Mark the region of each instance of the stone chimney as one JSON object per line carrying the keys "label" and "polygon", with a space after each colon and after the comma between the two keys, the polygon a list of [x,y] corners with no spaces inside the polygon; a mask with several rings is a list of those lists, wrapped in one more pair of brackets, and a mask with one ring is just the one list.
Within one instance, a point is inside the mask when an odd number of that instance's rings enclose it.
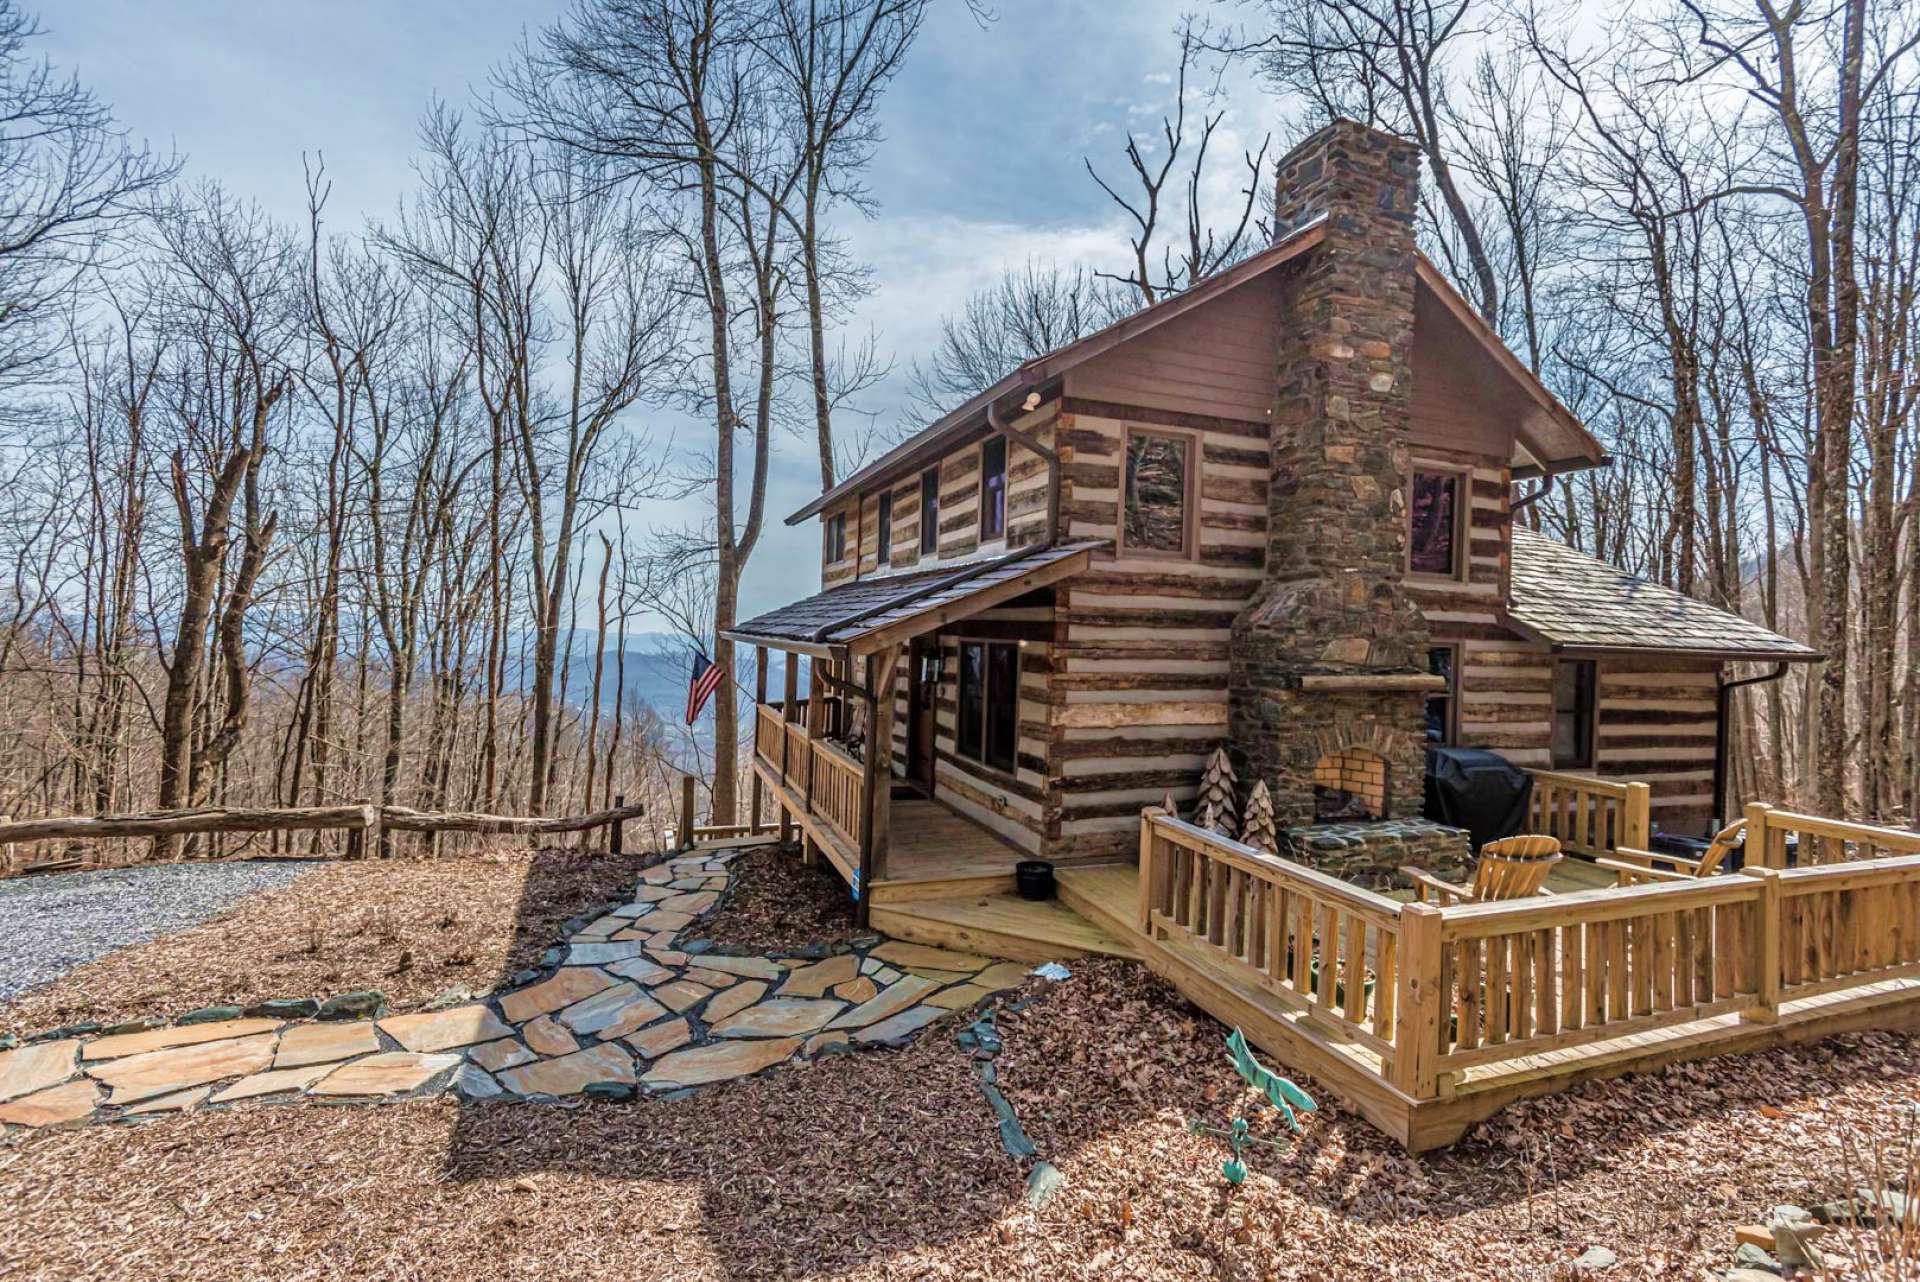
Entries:
{"label": "stone chimney", "polygon": [[1230,734],[1247,776],[1267,778],[1283,825],[1324,819],[1330,794],[1353,792],[1344,784],[1380,774],[1384,786],[1342,799],[1348,815],[1361,806],[1372,819],[1418,816],[1423,802],[1425,692],[1437,683],[1426,675],[1427,624],[1405,590],[1408,470],[1418,158],[1412,144],[1350,121],[1336,120],[1304,141],[1280,162],[1276,224],[1282,236],[1324,218],[1324,238],[1285,287],[1272,426],[1268,548],[1264,583],[1235,622],[1230,674]]}

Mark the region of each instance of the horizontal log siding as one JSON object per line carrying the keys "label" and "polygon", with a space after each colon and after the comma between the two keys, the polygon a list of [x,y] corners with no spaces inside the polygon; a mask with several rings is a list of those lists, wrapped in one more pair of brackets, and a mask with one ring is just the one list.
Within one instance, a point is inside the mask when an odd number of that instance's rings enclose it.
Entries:
{"label": "horizontal log siding", "polygon": [[1638,657],[1602,660],[1597,669],[1598,698],[1596,772],[1604,776],[1646,781],[1651,787],[1651,809],[1657,824],[1678,831],[1700,832],[1715,808],[1712,790],[1719,664]]}
{"label": "horizontal log siding", "polygon": [[[939,543],[936,557],[923,558],[920,553],[920,488],[925,469],[859,495],[858,503],[851,497],[821,514],[822,524],[839,510],[848,513],[848,556],[836,565],[823,565],[823,587],[856,578],[880,572],[878,526],[880,494],[889,488],[893,494],[891,559],[887,571],[928,570],[972,557],[1044,542],[1046,535],[1048,470],[1045,460],[1018,442],[1008,441],[1007,538],[980,543],[980,438],[976,437],[939,458]],[[1012,426],[1052,449],[1059,401],[1052,401],[1012,421]]]}
{"label": "horizontal log siding", "polygon": [[1076,856],[1126,855],[1138,848],[1138,812],[1171,791],[1182,804],[1192,802],[1206,755],[1226,736],[1228,666],[1233,620],[1261,581],[1267,535],[1268,429],[1264,422],[1120,405],[1078,396],[1078,377],[1071,377],[1059,429],[1068,488],[1063,506],[1069,537],[1116,538],[1122,494],[1122,441],[1126,427],[1174,427],[1198,436],[1198,552],[1191,561],[1097,552],[1089,571],[1057,589],[1052,769],[1062,788],[1059,845]]}

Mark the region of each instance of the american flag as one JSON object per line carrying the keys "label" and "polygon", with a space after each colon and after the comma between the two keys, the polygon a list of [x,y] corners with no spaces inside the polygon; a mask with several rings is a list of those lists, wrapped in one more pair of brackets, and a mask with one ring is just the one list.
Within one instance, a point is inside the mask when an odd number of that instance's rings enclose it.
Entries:
{"label": "american flag", "polygon": [[686,711],[686,725],[694,724],[705,705],[719,687],[724,677],[724,670],[718,665],[709,660],[703,652],[696,652],[694,657]]}

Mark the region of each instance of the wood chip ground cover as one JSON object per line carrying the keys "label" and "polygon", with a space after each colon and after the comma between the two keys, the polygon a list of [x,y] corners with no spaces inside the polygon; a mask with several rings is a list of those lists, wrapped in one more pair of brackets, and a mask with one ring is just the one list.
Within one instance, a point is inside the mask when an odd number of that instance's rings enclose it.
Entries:
{"label": "wood chip ground cover", "polygon": [[1220,1047],[1222,1030],[1129,962],[1084,962],[1025,1011],[1001,1014],[1000,1081],[1040,1151],[1067,1174],[1067,1187],[1036,1214],[1024,1205],[1022,1169],[1003,1155],[991,1116],[949,1035],[940,1031],[899,1052],[822,1059],[672,1101],[552,1107],[459,1104],[447,1099],[376,1108],[301,1107],[168,1118],[150,1124],[14,1135],[0,1146],[0,1275],[58,1278],[358,1277],[944,1278],[1560,1278],[1585,1246],[1608,1245],[1622,1261],[1606,1278],[1713,1278],[1731,1261],[1731,1228],[1777,1202],[1821,1200],[1848,1182],[1844,1145],[1903,1129],[1902,1112],[1920,1096],[1920,1056],[1911,1037],[1867,1035],[1753,1057],[1719,1059],[1516,1106],[1448,1153],[1409,1159],[1360,1121],[1329,1106],[1287,1152],[1256,1154],[1250,1181],[1235,1192],[1217,1176],[1221,1145],[1186,1133],[1189,1116],[1222,1121],[1246,1101]]}
{"label": "wood chip ground cover", "polygon": [[735,866],[739,878],[726,903],[702,925],[700,933],[714,939],[723,952],[772,952],[802,948],[812,943],[848,940],[864,933],[857,926],[853,905],[844,882],[824,862],[808,868],[789,851],[764,846],[747,853]]}
{"label": "wood chip ground cover", "polygon": [[417,1006],[459,984],[484,994],[536,959],[556,939],[565,920],[621,899],[650,856],[549,849],[453,859],[325,862],[284,889],[250,895],[224,914],[200,926],[108,955],[0,1007],[0,1029],[29,1031],[87,1020],[111,1022],[149,1016],[173,1016],[200,1006],[249,1003],[276,997],[318,997],[366,988],[384,992],[394,1010]]}

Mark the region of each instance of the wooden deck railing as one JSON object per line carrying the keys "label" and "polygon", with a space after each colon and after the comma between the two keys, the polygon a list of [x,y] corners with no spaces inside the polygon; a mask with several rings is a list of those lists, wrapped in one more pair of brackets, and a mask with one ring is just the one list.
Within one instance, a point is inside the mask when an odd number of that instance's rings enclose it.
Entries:
{"label": "wooden deck railing", "polygon": [[800,799],[806,813],[818,816],[856,851],[863,839],[864,766],[843,748],[827,739],[810,736],[804,720],[785,721],[779,705],[759,704],[755,715],[755,753]]}
{"label": "wooden deck railing", "polygon": [[1452,907],[1442,911],[1438,966],[1453,1018],[1442,1030],[1436,1066],[1440,1072],[1563,1049],[1753,1007],[1759,1000],[1762,883],[1754,877],[1719,878]]}
{"label": "wooden deck railing", "polygon": [[[1338,1072],[1359,1074],[1348,1098],[1375,1099],[1384,1083],[1417,1103],[1448,1100],[1463,1072],[1487,1081],[1576,1070],[1586,1054],[1618,1057],[1634,1036],[1698,1023],[1706,1038],[1724,1037],[1729,1014],[1743,1024],[1777,1023],[1786,1004],[1819,997],[1920,1002],[1877,984],[1920,978],[1920,854],[1779,869],[1755,866],[1738,874],[1443,908],[1391,900],[1148,809],[1142,819],[1137,921],[1148,943],[1209,964],[1222,977],[1273,999],[1277,1035],[1306,1037],[1325,1050],[1340,1051]],[[1855,826],[1816,820],[1822,830],[1848,828],[1847,842],[1866,842]]]}
{"label": "wooden deck railing", "polygon": [[1156,809],[1145,812],[1141,841],[1138,914],[1141,927],[1150,937],[1176,939],[1194,945],[1215,963],[1327,1029],[1333,1036],[1390,1056],[1395,1029],[1396,965],[1401,904],[1199,828]]}
{"label": "wooden deck railing", "polygon": [[1530,770],[1533,782],[1527,831],[1557,836],[1566,852],[1602,856],[1621,846],[1644,849],[1650,837],[1650,789],[1646,783],[1620,781],[1554,771]]}
{"label": "wooden deck railing", "polygon": [[1795,866],[1807,867],[1920,853],[1920,832],[1824,818],[1778,809],[1759,803],[1748,805],[1745,864],[1780,869],[1788,867],[1788,838],[1796,838]]}

